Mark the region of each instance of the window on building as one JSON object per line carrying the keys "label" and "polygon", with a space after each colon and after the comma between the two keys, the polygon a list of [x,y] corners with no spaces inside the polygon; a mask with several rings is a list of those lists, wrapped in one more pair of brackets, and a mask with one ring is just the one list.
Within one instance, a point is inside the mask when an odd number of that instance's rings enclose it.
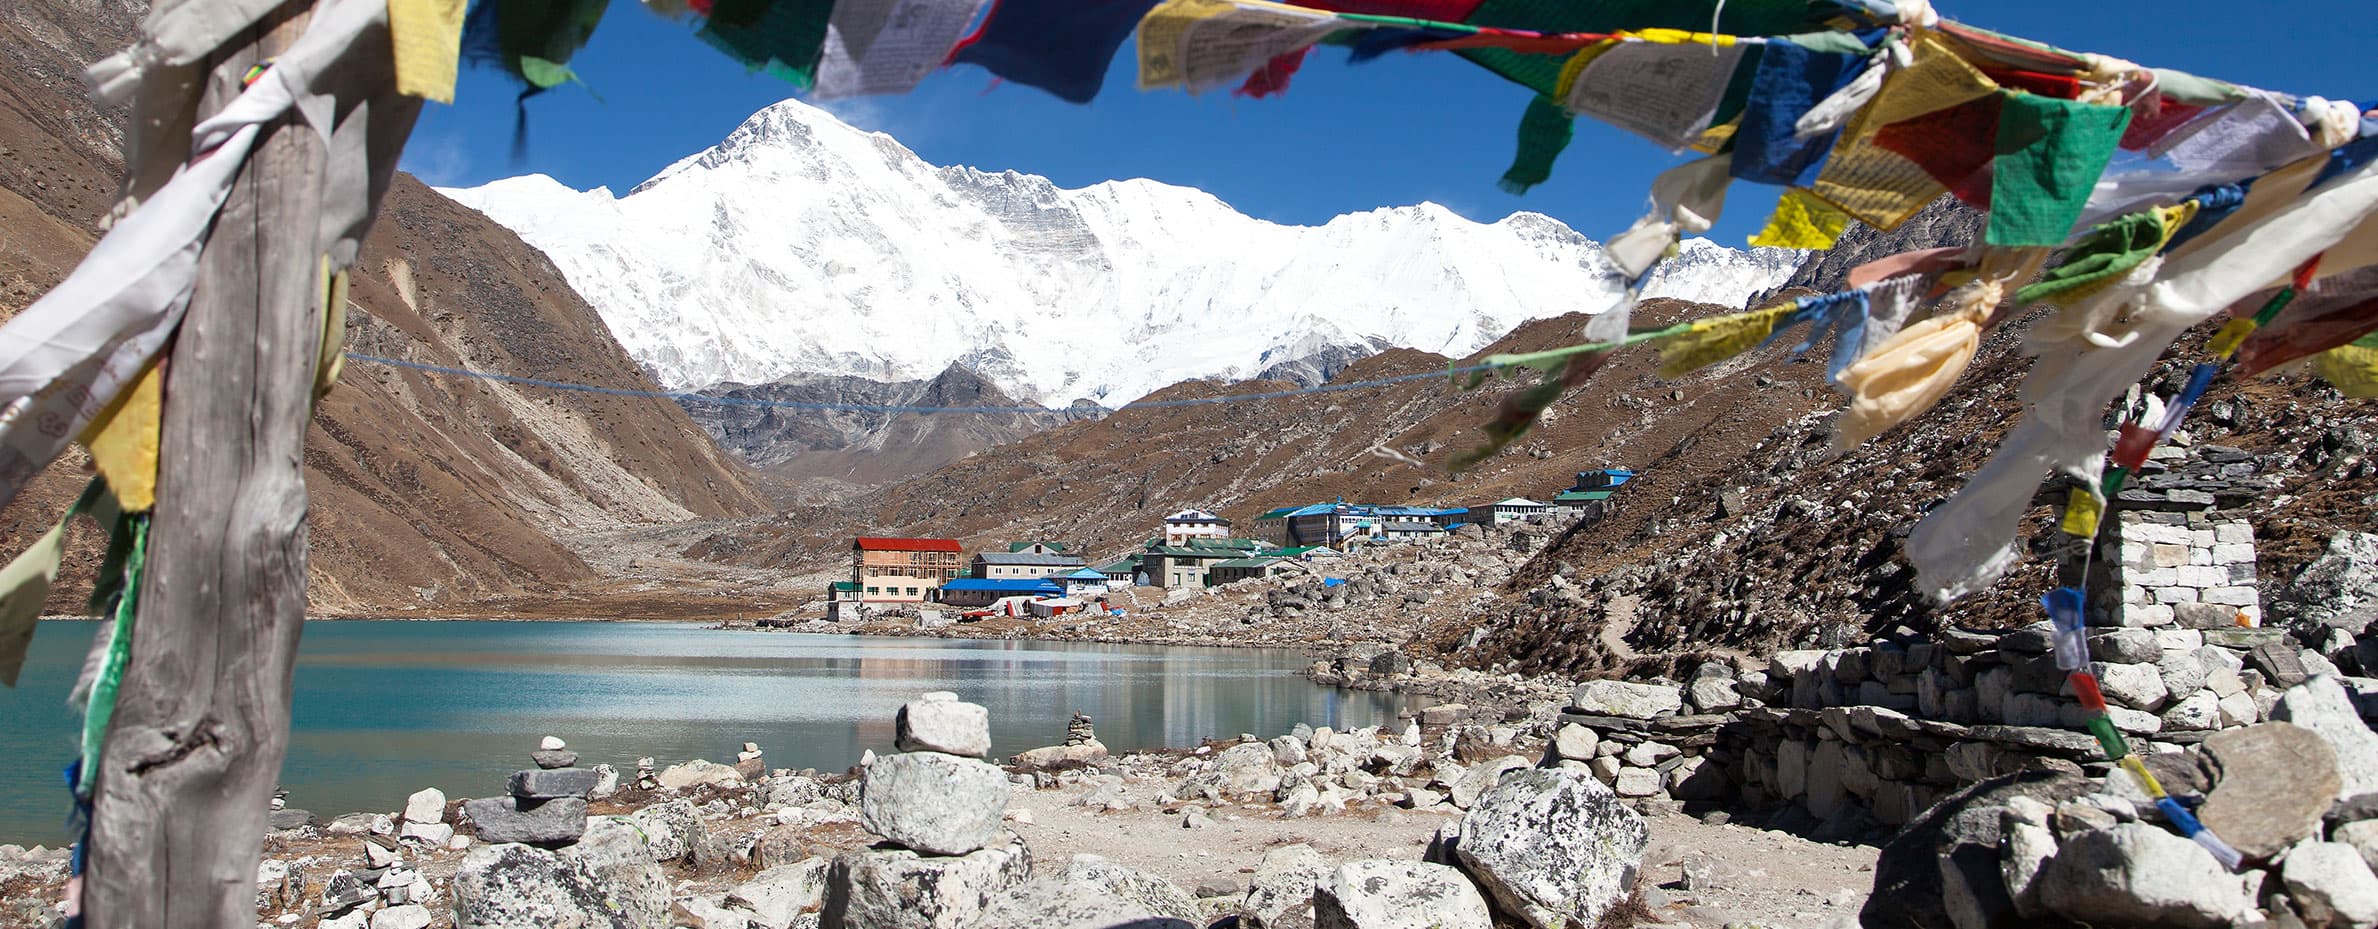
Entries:
{"label": "window on building", "polygon": [[876,586],[870,586],[865,589],[868,594],[878,594],[880,589]]}

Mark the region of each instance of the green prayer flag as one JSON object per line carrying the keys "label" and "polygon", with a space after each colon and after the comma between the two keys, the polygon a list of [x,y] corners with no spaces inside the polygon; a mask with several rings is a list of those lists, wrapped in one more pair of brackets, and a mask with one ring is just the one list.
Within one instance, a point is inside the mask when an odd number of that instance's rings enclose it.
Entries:
{"label": "green prayer flag", "polygon": [[2017,304],[2027,304],[2051,298],[2059,294],[2126,274],[2157,252],[2165,240],[2162,218],[2156,212],[2146,211],[2117,218],[2094,228],[2064,254],[2062,262],[2042,275],[2040,279],[2019,289],[2016,294]]}
{"label": "green prayer flag", "polygon": [[2126,107],[2089,104],[2018,92],[2004,93],[1996,140],[1992,188],[1985,241],[1996,246],[2056,246],[2062,244],[2077,221],[2131,117]]}
{"label": "green prayer flag", "polygon": [[1552,164],[1573,139],[1574,118],[1555,101],[1541,93],[1530,100],[1518,128],[1518,145],[1513,162],[1499,181],[1499,186],[1507,192],[1520,194],[1549,178]]}
{"label": "green prayer flag", "polygon": [[766,0],[738,0],[737,21],[721,15],[712,15],[697,37],[756,70],[764,70],[803,89],[812,86],[826,37],[834,0],[776,0],[766,3],[764,10],[754,10],[755,5]]}

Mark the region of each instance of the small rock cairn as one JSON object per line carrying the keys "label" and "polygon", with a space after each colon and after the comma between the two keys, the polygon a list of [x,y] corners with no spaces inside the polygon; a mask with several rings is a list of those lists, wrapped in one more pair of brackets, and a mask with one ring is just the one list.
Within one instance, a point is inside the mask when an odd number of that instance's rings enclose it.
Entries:
{"label": "small rock cairn", "polygon": [[822,924],[823,928],[970,925],[991,897],[1030,878],[1030,855],[1018,838],[1002,829],[1010,788],[1006,772],[981,760],[990,750],[987,709],[948,692],[932,692],[902,706],[896,718],[897,753],[879,756],[866,764],[860,799],[861,826],[887,841],[877,846],[846,853],[834,862]]}
{"label": "small rock cairn", "polygon": [[1077,708],[1068,724],[1066,737],[1063,744],[1067,746],[1078,746],[1098,743],[1093,725],[1093,718],[1081,712]]}
{"label": "small rock cairn", "polygon": [[481,841],[492,843],[518,843],[551,847],[573,844],[587,831],[587,797],[594,792],[600,778],[598,770],[575,767],[578,757],[558,737],[546,736],[531,757],[537,767],[514,772],[508,783],[508,796],[469,800],[464,803],[464,814],[474,826]]}

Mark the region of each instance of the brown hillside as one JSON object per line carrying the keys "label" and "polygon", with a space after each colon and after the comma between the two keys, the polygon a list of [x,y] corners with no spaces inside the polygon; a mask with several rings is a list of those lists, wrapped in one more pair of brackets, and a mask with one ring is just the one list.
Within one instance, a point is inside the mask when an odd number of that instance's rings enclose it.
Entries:
{"label": "brown hillside", "polygon": [[[724,455],[669,401],[540,391],[351,362],[339,387],[323,402],[308,444],[313,610],[326,613],[479,612],[499,600],[510,610],[599,580],[563,540],[571,535],[644,524],[745,514],[762,508],[742,469]],[[485,218],[408,179],[401,177],[358,261],[350,311],[351,349],[366,354],[622,388],[652,389],[593,311],[568,288],[544,256]],[[84,64],[123,45],[146,5],[110,0],[87,5],[37,0],[0,9],[0,43],[11,66],[0,82],[0,319],[15,314],[64,276],[89,248],[121,171],[119,114],[99,113],[89,102],[81,75]],[[70,456],[0,515],[0,533],[12,542],[29,539],[54,519],[84,480],[80,459]],[[93,533],[82,533],[51,609],[77,612],[98,553]]]}

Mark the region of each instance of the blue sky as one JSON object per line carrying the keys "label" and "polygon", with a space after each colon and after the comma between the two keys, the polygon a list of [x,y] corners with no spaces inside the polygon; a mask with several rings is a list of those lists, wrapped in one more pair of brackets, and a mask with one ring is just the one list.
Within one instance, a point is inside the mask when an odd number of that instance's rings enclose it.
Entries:
{"label": "blue sky", "polygon": [[[835,102],[828,107],[854,125],[889,133],[931,162],[1042,174],[1069,188],[1117,178],[1144,177],[1208,190],[1246,213],[1281,222],[1318,223],[1338,214],[1430,200],[1484,222],[1526,209],[1551,215],[1600,240],[1623,228],[1641,211],[1646,184],[1677,157],[1633,136],[1585,121],[1550,182],[1520,197],[1496,189],[1528,93],[1448,53],[1396,54],[1362,65],[1347,65],[1342,50],[1319,49],[1284,96],[1263,100],[1136,90],[1131,46],[1126,44],[1095,103],[1075,106],[1028,87],[999,84],[971,65],[938,72],[912,95]],[[515,89],[493,72],[466,71],[454,106],[429,105],[406,152],[404,167],[434,184],[466,186],[521,173],[542,172],[578,188],[606,185],[621,193],[667,165],[720,139],[753,111],[793,94],[788,84],[745,70],[691,37],[690,25],[654,17],[633,0],[612,0],[611,13],[574,65],[589,86],[564,88],[529,101],[529,157],[518,166],[510,159]],[[2267,5],[2178,0],[1934,0],[1947,16],[2031,38],[2281,91],[2368,100],[2378,97],[2378,71],[2366,44],[2378,31],[2378,9],[2365,0],[2317,0]],[[1737,184],[1715,239],[1737,246],[1764,220],[1774,192]]]}

